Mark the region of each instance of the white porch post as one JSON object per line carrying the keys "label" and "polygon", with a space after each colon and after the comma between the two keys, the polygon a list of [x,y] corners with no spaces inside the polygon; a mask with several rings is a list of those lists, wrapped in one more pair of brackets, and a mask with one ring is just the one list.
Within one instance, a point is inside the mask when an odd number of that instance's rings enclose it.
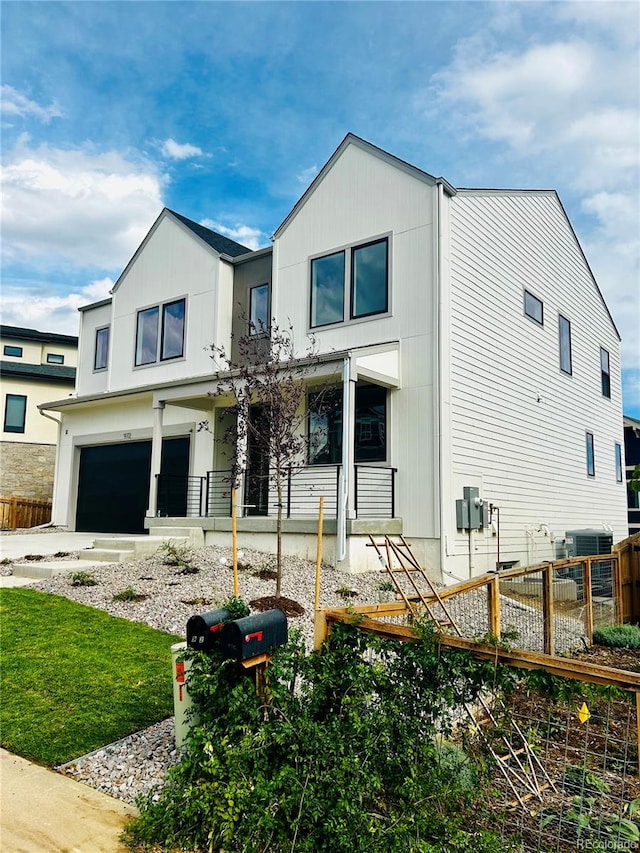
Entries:
{"label": "white porch post", "polygon": [[355,403],[355,380],[351,374],[351,355],[344,358],[342,377],[343,382],[342,433],[342,466],[339,487],[337,517],[337,562],[345,561],[347,553],[347,519],[353,515],[353,499],[351,485],[351,475],[354,462]]}
{"label": "white porch post", "polygon": [[151,467],[149,487],[149,503],[147,511],[147,516],[152,517],[156,515],[157,507],[157,477],[160,473],[161,467],[162,440],[163,428],[163,414],[165,406],[165,401],[156,401],[153,406],[154,414],[151,456]]}

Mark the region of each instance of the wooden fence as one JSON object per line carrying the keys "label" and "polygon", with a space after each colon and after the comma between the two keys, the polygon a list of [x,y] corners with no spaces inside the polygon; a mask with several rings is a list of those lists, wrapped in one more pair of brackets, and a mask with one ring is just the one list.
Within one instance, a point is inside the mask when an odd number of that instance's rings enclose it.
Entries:
{"label": "wooden fence", "polygon": [[30,528],[50,522],[51,518],[52,504],[50,500],[35,500],[26,498],[6,497],[0,497],[0,528],[5,529]]}
{"label": "wooden fence", "polygon": [[637,533],[613,546],[613,552],[619,562],[619,569],[622,600],[621,604],[622,622],[640,623],[640,533]]}

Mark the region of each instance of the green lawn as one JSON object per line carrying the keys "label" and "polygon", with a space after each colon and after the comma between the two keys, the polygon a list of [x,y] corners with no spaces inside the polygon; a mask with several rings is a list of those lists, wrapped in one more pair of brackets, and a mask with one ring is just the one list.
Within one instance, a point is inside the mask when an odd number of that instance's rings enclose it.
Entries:
{"label": "green lawn", "polygon": [[59,597],[24,588],[0,588],[1,642],[1,677],[0,738],[2,746],[15,753],[49,766],[63,763],[139,730],[173,714],[170,645],[183,639]]}

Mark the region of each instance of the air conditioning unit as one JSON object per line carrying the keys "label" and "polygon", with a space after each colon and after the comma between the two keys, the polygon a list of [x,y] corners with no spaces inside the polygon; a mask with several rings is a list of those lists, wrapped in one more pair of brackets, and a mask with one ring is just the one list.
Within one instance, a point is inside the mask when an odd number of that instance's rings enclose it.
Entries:
{"label": "air conditioning unit", "polygon": [[[565,532],[564,542],[562,544],[563,552],[562,556],[569,557],[593,556],[612,553],[613,537],[611,532],[605,530],[591,529],[579,529]],[[592,567],[592,596],[607,599],[612,599],[612,565],[609,561],[594,563]],[[579,597],[582,597],[582,569],[577,566],[564,570],[565,574],[575,580],[578,586]]]}

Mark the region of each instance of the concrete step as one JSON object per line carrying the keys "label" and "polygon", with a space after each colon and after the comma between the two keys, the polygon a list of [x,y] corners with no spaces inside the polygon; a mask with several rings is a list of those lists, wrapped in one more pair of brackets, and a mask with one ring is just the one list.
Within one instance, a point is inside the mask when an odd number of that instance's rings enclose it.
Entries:
{"label": "concrete step", "polygon": [[67,574],[82,571],[87,571],[101,564],[96,559],[79,559],[77,560],[63,560],[34,562],[30,561],[26,562],[20,562],[12,564],[12,576],[19,578],[26,578],[34,580],[47,579],[59,574]]}
{"label": "concrete step", "polygon": [[82,549],[79,553],[79,557],[83,559],[102,562],[121,562],[135,559],[135,551],[131,549],[101,548]]}

